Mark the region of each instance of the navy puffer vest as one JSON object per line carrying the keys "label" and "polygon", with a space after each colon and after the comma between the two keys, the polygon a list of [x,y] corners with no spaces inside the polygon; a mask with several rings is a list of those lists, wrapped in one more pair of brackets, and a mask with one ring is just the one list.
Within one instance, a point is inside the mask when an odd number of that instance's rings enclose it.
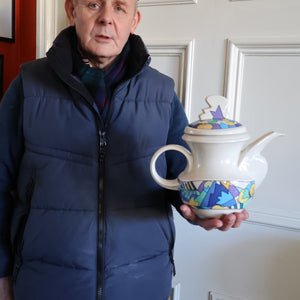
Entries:
{"label": "navy puffer vest", "polygon": [[[171,210],[165,194],[152,179],[149,170],[149,164],[154,151],[167,143],[174,89],[173,81],[149,67],[145,50],[135,59],[135,71],[115,90],[107,118],[105,123],[98,114],[86,89],[71,73],[72,67],[71,59],[68,55],[74,30],[69,28],[58,37],[47,58],[23,65],[21,72],[24,90],[23,126],[25,143],[25,151],[21,164],[18,183],[19,204],[14,213],[12,238],[15,251],[14,275],[16,300],[141,300],[155,300],[166,299],[170,293],[172,270],[172,250],[174,242],[174,229]],[[165,157],[156,165],[161,175],[166,175],[167,167]],[[132,49],[141,49],[142,41],[136,36],[131,36]]]}

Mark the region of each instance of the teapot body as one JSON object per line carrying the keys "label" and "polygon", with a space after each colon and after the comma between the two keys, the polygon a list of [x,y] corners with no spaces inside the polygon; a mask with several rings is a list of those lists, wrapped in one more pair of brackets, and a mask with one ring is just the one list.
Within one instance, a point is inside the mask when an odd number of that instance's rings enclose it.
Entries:
{"label": "teapot body", "polygon": [[[165,151],[171,150],[175,150],[179,151],[187,157],[187,165],[184,171],[174,180],[164,180],[164,185],[152,171],[153,178],[162,186],[169,189],[179,190],[182,201],[192,207],[197,215],[202,218],[213,217],[220,217],[224,214],[241,211],[248,206],[253,196],[255,188],[255,179],[239,169],[239,159],[242,148],[248,136],[244,135],[242,139],[228,141],[212,139],[212,140],[205,138],[204,142],[201,137],[185,134],[182,138],[186,141],[190,148],[191,152],[180,146],[176,145],[169,145],[162,148],[157,152],[157,157]],[[150,164],[155,165],[155,161]],[[154,154],[153,161],[156,159]]]}
{"label": "teapot body", "polygon": [[202,141],[197,137],[186,134],[181,138],[186,141],[191,151],[193,159],[192,168],[188,167],[178,176],[178,179],[182,181],[195,180],[203,179],[204,180],[225,180],[229,181],[238,180],[246,180],[253,179],[244,172],[239,169],[239,159],[241,151],[247,139],[249,139],[246,136],[244,140],[227,142],[222,141],[218,142]]}
{"label": "teapot body", "polygon": [[248,206],[254,194],[255,186],[255,179],[239,169],[239,158],[244,142],[240,141],[228,143],[201,143],[188,141],[189,137],[186,135],[182,138],[186,140],[192,152],[193,162],[192,168],[187,167],[178,177],[179,189],[182,201],[192,207],[196,207],[196,212],[202,217],[203,214],[216,217],[226,213],[239,212]]}

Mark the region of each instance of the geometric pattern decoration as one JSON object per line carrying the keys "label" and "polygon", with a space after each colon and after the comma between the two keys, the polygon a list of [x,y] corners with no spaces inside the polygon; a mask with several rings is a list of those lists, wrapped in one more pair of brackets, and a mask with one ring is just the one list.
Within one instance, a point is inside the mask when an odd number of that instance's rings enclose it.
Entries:
{"label": "geometric pattern decoration", "polygon": [[202,209],[243,209],[247,207],[252,199],[254,193],[255,187],[255,182],[253,181],[250,182],[246,181],[236,181],[232,182],[228,181],[221,181],[206,180],[202,181],[192,181],[180,182],[180,193],[182,201],[194,207]]}

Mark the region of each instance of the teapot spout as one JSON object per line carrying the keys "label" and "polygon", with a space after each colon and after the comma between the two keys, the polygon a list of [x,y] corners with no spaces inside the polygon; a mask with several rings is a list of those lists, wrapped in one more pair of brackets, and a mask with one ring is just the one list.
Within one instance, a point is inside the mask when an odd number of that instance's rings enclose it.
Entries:
{"label": "teapot spout", "polygon": [[250,144],[244,149],[241,151],[239,161],[239,169],[246,173],[254,179],[256,188],[261,184],[265,177],[268,169],[267,161],[265,159],[260,153],[265,147],[268,144],[275,138],[284,135],[277,132],[272,131],[259,138]]}

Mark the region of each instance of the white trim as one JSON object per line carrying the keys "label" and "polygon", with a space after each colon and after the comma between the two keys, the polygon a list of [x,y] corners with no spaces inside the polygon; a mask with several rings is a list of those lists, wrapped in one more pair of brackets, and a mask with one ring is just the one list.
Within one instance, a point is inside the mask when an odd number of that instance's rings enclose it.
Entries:
{"label": "white trim", "polygon": [[147,48],[152,56],[160,56],[164,57],[175,56],[179,57],[180,62],[179,69],[180,73],[179,86],[178,85],[179,90],[178,95],[183,104],[186,113],[188,118],[190,119],[191,113],[192,89],[193,62],[194,58],[194,40],[189,41],[168,41],[170,42],[162,41],[146,41]]}
{"label": "white trim", "polygon": [[231,296],[226,295],[212,291],[210,291],[209,294],[209,300],[241,300],[243,299],[239,298]]}
{"label": "white trim", "polygon": [[138,5],[141,7],[144,6],[151,6],[168,5],[172,5],[189,4],[196,4],[198,0],[140,0]]}
{"label": "white trim", "polygon": [[247,56],[300,56],[300,41],[298,37],[296,41],[292,41],[289,39],[273,39],[268,38],[264,39],[245,39],[227,40],[227,52],[225,74],[224,91],[224,95],[229,101],[229,110],[233,119],[239,121],[240,117],[241,99],[243,84],[244,63]]}
{"label": "white trim", "polygon": [[51,1],[37,0],[37,23],[36,50],[36,54],[37,58],[43,57],[50,46],[54,38],[55,28],[55,1]]}
{"label": "white trim", "polygon": [[283,211],[283,212],[274,211],[270,210],[269,213],[260,212],[249,210],[248,209],[250,217],[248,221],[244,221],[251,224],[275,228],[284,230],[300,232],[300,213],[298,213],[298,217],[295,212],[291,212],[290,215],[292,216],[287,217],[287,212]]}
{"label": "white trim", "polygon": [[63,8],[63,3],[59,0],[53,0],[49,1],[43,0],[37,0],[36,5],[37,3],[36,20],[37,18],[36,31],[36,57],[39,58],[44,57],[49,48],[51,47],[54,40],[58,33],[63,27],[67,26],[67,19],[65,16],[65,12]]}
{"label": "white trim", "polygon": [[[227,41],[227,51],[224,86],[224,96],[229,100],[229,107],[230,117],[235,120],[240,121],[241,98],[243,86],[244,63],[247,56],[300,56],[300,37],[292,37],[290,38],[270,38],[248,39],[236,39]],[[249,210],[250,218],[247,222],[253,224],[277,228],[287,230],[300,231],[300,212],[291,212],[272,210],[272,209],[267,212],[259,212]]]}
{"label": "white trim", "polygon": [[172,292],[172,293],[169,299],[170,300],[180,300],[180,283],[176,284],[174,287],[173,285]]}

